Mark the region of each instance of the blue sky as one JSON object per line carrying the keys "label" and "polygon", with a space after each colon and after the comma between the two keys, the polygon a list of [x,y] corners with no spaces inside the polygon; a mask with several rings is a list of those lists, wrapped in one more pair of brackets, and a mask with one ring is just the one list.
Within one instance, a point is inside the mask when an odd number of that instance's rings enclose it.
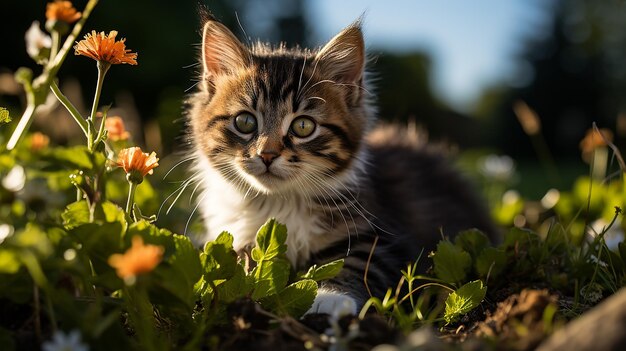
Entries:
{"label": "blue sky", "polygon": [[391,1],[372,0],[308,0],[306,6],[315,34],[321,44],[365,12],[364,32],[370,51],[385,49],[398,52],[418,50],[426,51],[433,59],[433,87],[437,96],[460,110],[469,109],[484,87],[496,82],[506,81],[515,73],[517,66],[513,56],[526,37],[542,35],[546,30],[549,16],[547,5],[552,1],[538,0],[398,0]]}

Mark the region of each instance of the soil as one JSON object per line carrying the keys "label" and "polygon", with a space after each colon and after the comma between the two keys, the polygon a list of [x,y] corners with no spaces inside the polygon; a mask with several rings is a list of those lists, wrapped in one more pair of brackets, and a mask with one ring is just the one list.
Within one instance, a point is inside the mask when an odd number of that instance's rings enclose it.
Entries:
{"label": "soil", "polygon": [[[223,350],[250,350],[253,344],[255,350],[326,350],[333,344],[341,349],[356,350],[370,350],[377,345],[384,344],[399,345],[407,342],[407,338],[398,330],[388,325],[387,321],[377,314],[370,314],[361,320],[353,316],[346,316],[337,321],[334,330],[329,322],[329,316],[321,314],[307,315],[300,321],[290,318],[278,318],[260,310],[252,301],[243,300],[232,306],[229,312],[231,324],[219,333],[223,338],[216,349]],[[454,326],[430,331],[435,335],[433,349],[458,349],[532,350],[549,335],[553,326],[552,316],[546,316],[546,311],[550,311],[550,306],[557,307],[559,296],[544,289],[525,289],[518,293],[498,292],[495,296],[502,296],[502,301],[489,303],[486,310],[475,310]]]}

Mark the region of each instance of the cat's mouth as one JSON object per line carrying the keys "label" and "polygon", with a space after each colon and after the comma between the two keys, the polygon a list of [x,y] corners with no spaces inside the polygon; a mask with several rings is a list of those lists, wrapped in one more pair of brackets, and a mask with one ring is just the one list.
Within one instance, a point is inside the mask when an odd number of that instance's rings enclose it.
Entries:
{"label": "cat's mouth", "polygon": [[278,164],[272,164],[270,168],[255,161],[255,163],[244,163],[241,172],[247,182],[255,188],[264,192],[274,192],[283,190],[289,187],[290,183],[288,180],[291,176],[291,172]]}
{"label": "cat's mouth", "polygon": [[255,176],[258,179],[262,181],[265,180],[273,181],[284,180],[282,179],[284,178],[268,169],[265,172]]}

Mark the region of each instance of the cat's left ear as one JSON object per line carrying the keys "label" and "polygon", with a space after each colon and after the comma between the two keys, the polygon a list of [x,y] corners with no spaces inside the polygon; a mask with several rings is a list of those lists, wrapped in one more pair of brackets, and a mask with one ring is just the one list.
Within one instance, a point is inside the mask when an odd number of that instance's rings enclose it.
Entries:
{"label": "cat's left ear", "polygon": [[360,83],[364,72],[366,58],[365,51],[365,46],[361,26],[361,20],[359,19],[334,37],[317,53],[316,58],[324,72],[333,77],[334,81],[350,84]]}
{"label": "cat's left ear", "polygon": [[205,76],[213,76],[223,74],[230,74],[235,73],[239,69],[246,66],[249,60],[249,53],[244,46],[226,26],[214,20],[208,20],[205,24],[203,29],[202,58]]}

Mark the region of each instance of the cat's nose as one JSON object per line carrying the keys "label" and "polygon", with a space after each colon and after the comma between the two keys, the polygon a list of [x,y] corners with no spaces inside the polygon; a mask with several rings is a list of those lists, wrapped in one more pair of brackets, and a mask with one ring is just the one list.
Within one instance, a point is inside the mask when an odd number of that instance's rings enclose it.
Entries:
{"label": "cat's nose", "polygon": [[279,153],[275,151],[260,151],[258,155],[262,160],[266,167],[269,167],[275,158],[276,159],[279,155]]}

